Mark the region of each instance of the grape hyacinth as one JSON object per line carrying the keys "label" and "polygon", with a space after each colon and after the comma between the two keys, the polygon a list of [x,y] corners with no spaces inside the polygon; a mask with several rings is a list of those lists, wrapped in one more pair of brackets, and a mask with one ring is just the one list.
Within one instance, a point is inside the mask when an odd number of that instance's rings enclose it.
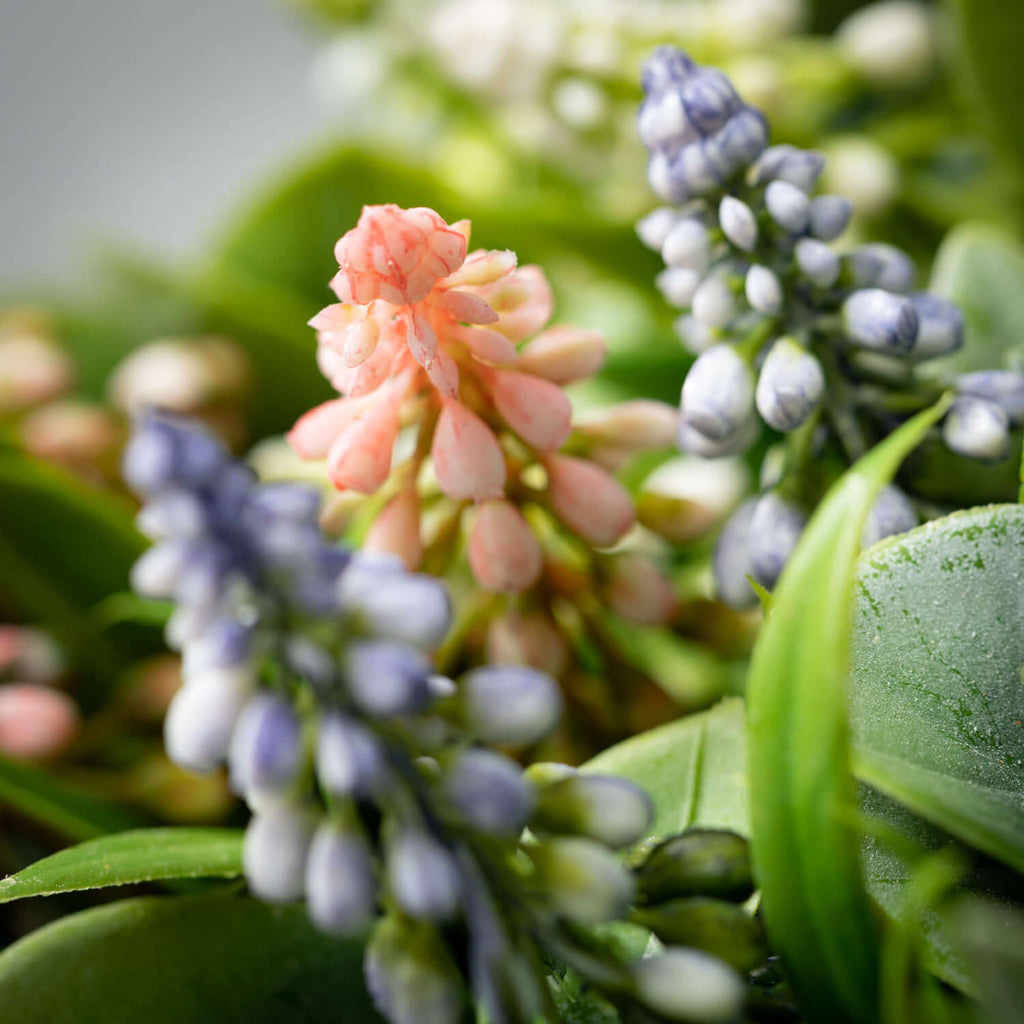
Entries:
{"label": "grape hyacinth", "polygon": [[[921,363],[956,352],[964,341],[960,309],[940,296],[916,289],[912,259],[893,246],[872,242],[841,253],[830,246],[846,229],[854,206],[842,196],[813,194],[826,162],[822,154],[786,145],[769,146],[765,118],[744,103],[720,70],[700,66],[671,45],[655,49],[643,71],[644,98],[639,114],[639,135],[650,152],[649,181],[654,193],[667,202],[637,224],[640,241],[661,252],[667,267],[656,281],[667,302],[683,311],[676,324],[680,340],[697,357],[682,387],[678,446],[706,459],[744,452],[761,435],[761,421],[787,437],[780,462],[776,452],[763,472],[765,491],[756,503],[743,505],[722,534],[714,561],[718,597],[738,608],[757,603],[746,576],[771,588],[796,543],[808,515],[832,480],[907,416],[935,401],[947,386],[958,394],[940,430],[949,451],[986,462],[1004,459],[1011,450],[1010,428],[1024,421],[1024,375],[1010,371],[983,371],[947,381],[917,373]],[[910,528],[919,521],[913,497],[893,486],[880,499],[863,534],[865,544]]]}
{"label": "grape hyacinth", "polygon": [[[382,1013],[396,1024],[445,1024],[462,1020],[468,995],[494,1022],[556,1019],[544,967],[549,960],[570,968],[618,1007],[646,1007],[670,1019],[725,1020],[737,1013],[744,994],[739,970],[694,949],[674,949],[634,963],[604,945],[585,926],[627,917],[635,900],[643,899],[652,932],[667,935],[657,907],[686,893],[685,880],[661,882],[656,894],[644,889],[644,856],[633,871],[613,852],[647,838],[654,814],[649,797],[633,783],[557,765],[535,766],[527,773],[490,743],[522,749],[549,734],[561,711],[561,693],[551,678],[527,666],[492,665],[476,667],[457,682],[435,673],[429,654],[450,626],[450,604],[440,581],[407,572],[397,559],[336,548],[318,532],[318,493],[297,484],[260,484],[208,434],[166,414],[141,414],[124,456],[124,479],[145,499],[138,526],[156,542],[133,568],[133,586],[142,595],[174,601],[167,640],[182,652],[184,683],[166,715],[166,745],[174,762],[202,772],[227,765],[231,784],[253,811],[242,850],[246,880],[253,894],[272,902],[305,901],[314,924],[328,933],[366,936],[366,985]],[[678,960],[686,984],[672,985],[667,976]],[[697,946],[706,932],[675,925]]]}

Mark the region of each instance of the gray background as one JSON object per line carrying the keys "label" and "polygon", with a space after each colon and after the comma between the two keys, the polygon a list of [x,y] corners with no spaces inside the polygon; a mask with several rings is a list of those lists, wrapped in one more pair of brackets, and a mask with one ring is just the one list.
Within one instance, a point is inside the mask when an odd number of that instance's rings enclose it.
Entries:
{"label": "gray background", "polygon": [[288,156],[312,141],[326,117],[312,102],[307,84],[314,39],[299,19],[271,0],[0,0],[0,294],[45,280],[81,278],[88,266],[90,249],[101,239],[128,240],[173,257],[200,252],[204,239],[230,216],[259,179],[270,177]]}

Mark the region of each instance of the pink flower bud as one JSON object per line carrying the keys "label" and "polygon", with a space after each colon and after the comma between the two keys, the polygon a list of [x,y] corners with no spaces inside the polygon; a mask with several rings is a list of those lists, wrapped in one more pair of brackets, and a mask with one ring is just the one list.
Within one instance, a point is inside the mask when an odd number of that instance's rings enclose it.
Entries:
{"label": "pink flower bud", "polygon": [[554,451],[564,443],[571,431],[572,408],[568,398],[559,386],[542,378],[516,372],[499,370],[488,374],[487,378],[497,409],[512,429],[526,442],[541,451]]}
{"label": "pink flower bud", "polygon": [[368,318],[356,322],[349,326],[343,333],[342,354],[345,365],[349,367],[355,367],[364,363],[373,353],[377,345],[379,337],[379,328],[375,320]]}
{"label": "pink flower bud", "polygon": [[598,331],[564,327],[556,327],[544,332],[526,344],[520,353],[519,366],[525,372],[543,377],[557,384],[562,384],[590,377],[600,370],[605,361],[606,349],[603,335]]}
{"label": "pink flower bud", "polygon": [[408,329],[406,335],[409,348],[417,362],[428,369],[438,354],[438,337],[433,327],[424,314],[418,311],[414,311],[407,318]]}
{"label": "pink flower bud", "polygon": [[366,408],[366,400],[356,400],[348,398],[340,398],[325,402],[306,413],[299,419],[288,434],[287,439],[295,451],[304,459],[324,459],[331,447]]}
{"label": "pink flower bud", "polygon": [[439,279],[453,273],[465,261],[466,239],[460,232],[451,230],[440,216],[427,208],[404,209],[392,204],[364,207],[357,225],[340,239],[335,249],[340,268],[331,285],[342,302],[366,304],[378,298],[397,306],[414,304],[423,300]]}
{"label": "pink flower bud", "polygon": [[308,326],[313,327],[318,333],[318,339],[340,351],[343,346],[342,335],[363,315],[361,309],[348,303],[333,303],[321,310],[312,318],[308,322]]}
{"label": "pink flower bud", "polygon": [[609,575],[605,585],[605,596],[610,608],[624,618],[641,625],[664,625],[671,620],[677,607],[677,600],[671,584],[649,557],[635,553],[621,553],[611,559]]}
{"label": "pink flower bud", "polygon": [[499,332],[482,327],[465,327],[458,324],[451,332],[453,337],[467,345],[474,358],[484,363],[497,364],[513,362],[517,360],[517,352],[511,341]]}
{"label": "pink flower bud", "polygon": [[515,269],[517,262],[516,254],[509,250],[477,250],[468,255],[462,267],[448,278],[448,283],[456,287],[488,284],[508,274]]}
{"label": "pink flower bud", "polygon": [[26,683],[15,683],[0,687],[0,754],[19,760],[40,760],[56,754],[72,740],[78,728],[78,711],[72,700],[64,693],[46,686]]}
{"label": "pink flower bud", "polygon": [[469,324],[490,324],[496,322],[499,318],[499,314],[480,296],[467,292],[452,289],[443,293],[443,303],[445,307],[458,321]]}
{"label": "pink flower bud", "polygon": [[459,371],[456,363],[445,351],[439,351],[436,358],[426,370],[429,379],[442,395],[450,399],[457,399],[459,390]]}
{"label": "pink flower bud", "polygon": [[679,427],[679,412],[676,406],[652,400],[638,399],[620,403],[603,410],[596,416],[579,426],[580,431],[588,437],[613,445],[638,450],[651,450],[674,447]]}
{"label": "pink flower bud", "polygon": [[499,319],[493,328],[515,342],[521,341],[539,331],[550,319],[553,309],[553,295],[542,270],[536,266],[529,265],[521,268],[480,289],[480,294],[499,314]]}
{"label": "pink flower bud", "polygon": [[503,493],[506,474],[505,459],[497,438],[485,423],[460,402],[445,399],[435,431],[432,446],[432,457],[439,484],[444,493],[455,500],[483,500],[500,497]]}
{"label": "pink flower bud", "polygon": [[552,456],[545,461],[548,478],[548,491],[553,508],[566,525],[590,543],[598,547],[607,547],[619,540],[633,524],[635,515],[631,496],[617,480],[600,467],[586,460],[564,456]]}
{"label": "pink flower bud", "polygon": [[419,499],[415,488],[407,488],[391,498],[371,526],[362,545],[362,550],[396,555],[403,561],[408,569],[415,570],[422,559],[423,549],[420,531],[420,510]]}
{"label": "pink flower bud", "polygon": [[339,490],[350,489],[366,494],[374,493],[385,481],[390,473],[392,454],[399,427],[400,391],[392,386],[387,394],[383,394],[369,406],[360,418],[350,425],[331,447],[327,457],[327,473],[332,484]]}
{"label": "pink flower bud", "polygon": [[482,586],[491,591],[518,593],[530,587],[539,577],[542,566],[542,553],[538,542],[529,525],[519,511],[505,499],[486,501],[478,508],[469,543],[469,563],[474,574]]}
{"label": "pink flower bud", "polygon": [[44,335],[19,330],[5,325],[0,334],[0,414],[22,410],[56,397],[68,390],[73,381],[73,369],[70,357]]}
{"label": "pink flower bud", "polygon": [[523,614],[512,611],[493,619],[488,628],[486,646],[487,661],[495,665],[508,664],[519,664],[533,667],[557,678],[567,667],[569,655],[568,643],[549,615],[542,613]]}

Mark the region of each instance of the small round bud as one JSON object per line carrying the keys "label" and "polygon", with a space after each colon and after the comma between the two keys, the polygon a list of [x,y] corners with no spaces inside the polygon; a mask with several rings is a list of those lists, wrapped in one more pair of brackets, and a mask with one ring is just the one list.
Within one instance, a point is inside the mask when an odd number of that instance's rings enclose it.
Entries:
{"label": "small round bud", "polygon": [[253,687],[253,677],[246,669],[209,669],[191,677],[175,696],[170,704],[164,724],[165,747],[171,760],[181,767],[200,772],[211,772],[225,760],[235,725]]}
{"label": "small round bud", "polygon": [[766,186],[764,196],[766,207],[771,218],[784,230],[791,234],[799,234],[807,228],[810,214],[810,202],[805,192],[797,186],[783,180],[773,180]]}
{"label": "small round bud", "polygon": [[246,830],[243,849],[243,862],[246,878],[252,892],[260,898],[270,902],[289,902],[303,898],[305,890],[307,857],[316,821],[306,808],[288,803],[263,806],[252,818]]}
{"label": "small round bud", "polygon": [[829,288],[837,281],[840,273],[840,259],[825,243],[809,238],[803,238],[798,241],[794,250],[797,263],[805,277],[818,287]]}
{"label": "small round bud", "polygon": [[655,279],[655,284],[668,305],[680,309],[685,309],[689,307],[701,282],[700,272],[686,268],[670,266],[658,274]]}
{"label": "small round bud", "polygon": [[509,758],[496,752],[480,748],[470,748],[459,755],[448,771],[444,784],[444,793],[470,827],[482,832],[501,836],[516,837],[526,825],[534,808],[535,794],[532,788],[524,779],[518,765]]}
{"label": "small round bud", "polygon": [[880,494],[870,509],[861,537],[861,548],[867,548],[887,537],[903,533],[916,527],[919,521],[916,511],[905,493],[895,485],[888,485]]}
{"label": "small round bud", "polygon": [[708,266],[710,254],[710,245],[707,229],[698,219],[688,217],[677,221],[667,235],[661,248],[663,258],[669,267],[690,270],[700,275],[704,273]]}
{"label": "small round bud", "polygon": [[756,390],[756,402],[758,410],[765,422],[777,430],[785,432],[793,430],[800,426],[820,403],[825,389],[824,374],[816,358],[789,337],[782,337],[773,344],[762,367]]}
{"label": "small round bud", "polygon": [[728,195],[722,198],[719,208],[719,221],[723,232],[730,242],[738,248],[746,252],[752,251],[756,246],[758,238],[758,228],[756,219],[750,207],[734,196]]}
{"label": "small round bud", "polygon": [[443,844],[428,833],[420,831],[404,830],[395,837],[387,847],[387,875],[390,889],[400,907],[410,916],[418,919],[439,921],[449,919],[457,913],[460,905],[460,883],[456,863],[452,854]]}
{"label": "small round bud", "polygon": [[896,293],[906,293],[915,286],[916,269],[912,260],[904,251],[885,243],[869,243],[858,247],[845,255],[843,259],[855,288],[877,288]]}
{"label": "small round bud", "polygon": [[848,198],[836,195],[822,195],[811,199],[809,225],[810,233],[816,238],[824,242],[832,241],[841,235],[846,228],[853,212],[853,204]]}
{"label": "small round bud", "polygon": [[753,575],[749,546],[750,524],[759,499],[753,498],[741,505],[726,523],[715,546],[713,557],[713,568],[716,596],[723,602],[733,608],[740,610],[756,606],[758,599],[747,577]]}
{"label": "small round bud", "polygon": [[943,424],[943,440],[951,450],[967,457],[987,462],[999,461],[1007,457],[1010,449],[1009,420],[1005,412],[997,405],[971,395],[964,395],[956,399]]}
{"label": "small round bud", "polygon": [[777,180],[791,184],[808,194],[813,188],[826,163],[824,155],[816,151],[802,150],[790,145],[784,144],[770,147],[762,153],[752,168],[749,176],[752,184],[757,185]]}
{"label": "small round bud", "polygon": [[699,355],[710,348],[716,343],[715,332],[705,324],[697,320],[690,314],[686,314],[677,318],[673,324],[674,331],[685,349],[693,355]]}
{"label": "small round bud", "polygon": [[747,899],[754,891],[750,859],[749,842],[739,834],[727,831],[695,828],[665,839],[651,850],[644,862],[636,870],[640,901],[646,904],[656,904],[683,897],[707,896],[739,903]]}
{"label": "small round bud", "polygon": [[644,246],[656,252],[660,252],[670,232],[679,220],[679,212],[672,207],[665,206],[656,208],[636,223],[636,234]]}
{"label": "small round bud", "polygon": [[469,550],[469,564],[477,580],[487,589],[495,592],[518,593],[531,587],[540,576],[543,566],[543,553],[534,532],[518,508],[505,499],[494,499],[478,504],[470,535]]}
{"label": "small round bud", "polygon": [[873,350],[898,354],[907,354],[912,350],[917,336],[919,323],[914,304],[908,299],[877,287],[852,292],[842,305],[842,316],[845,333],[854,344]]}
{"label": "small round bud", "polygon": [[76,705],[65,693],[48,686],[24,682],[0,686],[0,755],[17,760],[43,760],[58,753],[71,742],[79,728],[79,715]]}
{"label": "small round bud", "polygon": [[401,645],[383,641],[356,641],[349,646],[345,664],[345,676],[352,699],[367,714],[381,718],[413,713],[423,710],[429,702],[429,690],[426,679],[430,672],[429,663],[420,653]]}
{"label": "small round bud", "polygon": [[748,270],[745,279],[745,296],[752,309],[768,316],[774,316],[780,313],[783,303],[783,293],[781,284],[775,272],[763,265],[753,264]]}
{"label": "small round bud", "polygon": [[632,969],[638,999],[653,1011],[670,1019],[706,1024],[723,1023],[738,1017],[743,1001],[743,984],[738,974],[717,958],[697,950],[680,947],[669,947],[665,951],[634,961]]}
{"label": "small round bud", "polygon": [[567,456],[555,455],[545,459],[544,464],[548,477],[548,494],[554,511],[567,526],[589,543],[597,547],[608,547],[620,540],[635,522],[635,512],[632,499],[629,493],[611,474],[590,461]]}
{"label": "small round bud", "polygon": [[760,498],[750,520],[748,546],[753,575],[762,585],[769,588],[775,585],[787,561],[797,544],[806,522],[806,514],[798,507],[784,500],[775,492],[769,492]]}
{"label": "small round bud", "polygon": [[319,782],[326,792],[337,797],[365,797],[378,791],[386,776],[386,756],[383,746],[370,729],[336,711],[329,711],[323,715],[318,728],[316,746],[316,771]]}
{"label": "small round bud", "polygon": [[729,324],[736,314],[735,296],[729,283],[723,276],[715,275],[704,279],[697,288],[692,299],[692,315],[699,321],[711,327],[723,328]]}
{"label": "small round bud", "polygon": [[756,417],[751,415],[735,434],[722,441],[713,441],[681,419],[677,443],[681,451],[706,459],[719,459],[745,452],[758,437],[760,424]]}
{"label": "small round bud", "polygon": [[689,372],[682,388],[682,416],[685,423],[711,441],[722,442],[735,436],[740,432],[752,415],[754,402],[754,385],[750,368],[730,345],[718,344],[699,356]]}
{"label": "small round bud", "polygon": [[902,88],[921,84],[933,70],[937,48],[936,13],[926,4],[917,0],[882,0],[856,11],[844,20],[833,37],[841,55],[875,86],[885,89]]}
{"label": "small round bud", "polygon": [[895,157],[881,145],[860,135],[841,137],[830,143],[828,155],[827,186],[833,191],[848,197],[861,217],[875,217],[882,213],[895,198],[900,184],[900,167]]}
{"label": "small round bud", "polygon": [[462,680],[462,689],[467,726],[486,744],[521,744],[534,743],[549,733],[558,722],[562,706],[561,692],[549,675],[523,665],[489,665],[472,670]]}
{"label": "small round bud", "polygon": [[956,379],[957,393],[979,398],[1000,407],[1013,425],[1024,423],[1024,374],[1007,370],[984,370],[962,375]]}
{"label": "small round bud", "polygon": [[580,924],[594,924],[618,918],[622,915],[634,896],[635,884],[632,876],[613,852],[600,844],[586,838],[559,838],[547,840],[529,851],[536,866],[539,879],[544,886],[547,900],[556,912]]}
{"label": "small round bud", "polygon": [[588,837],[616,849],[633,845],[646,835],[653,821],[654,809],[651,799],[643,789],[630,781],[614,776],[580,774],[555,782],[541,791],[531,826],[535,830],[556,833],[573,833]]}
{"label": "small round bud", "polygon": [[330,821],[325,821],[318,828],[312,840],[307,861],[305,886],[308,909],[314,924],[324,932],[342,935],[356,935],[368,928],[376,916],[376,883],[371,853],[365,839],[357,832],[345,829]]}
{"label": "small round bud", "polygon": [[963,317],[959,308],[949,301],[928,292],[916,292],[909,296],[917,313],[919,324],[918,334],[910,358],[917,362],[951,353],[962,347],[964,335]]}
{"label": "small round bud", "polygon": [[295,778],[302,764],[301,725],[291,705],[284,697],[263,691],[251,698],[243,709],[233,732],[229,753],[230,774],[233,789],[243,796],[252,791],[285,789]]}
{"label": "small round bud", "polygon": [[366,628],[376,636],[426,650],[437,647],[449,630],[452,619],[451,601],[444,585],[433,577],[420,574],[395,573],[358,589],[348,588],[344,591],[343,605],[346,610],[357,615]]}
{"label": "small round bud", "polygon": [[684,82],[680,93],[687,121],[700,136],[707,136],[717,131],[740,109],[742,103],[725,74],[716,68],[698,67]]}

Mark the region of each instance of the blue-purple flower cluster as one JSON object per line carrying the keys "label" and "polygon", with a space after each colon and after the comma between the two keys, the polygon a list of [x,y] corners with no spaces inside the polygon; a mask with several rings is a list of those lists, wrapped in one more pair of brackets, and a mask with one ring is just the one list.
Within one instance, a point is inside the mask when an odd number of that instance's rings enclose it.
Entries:
{"label": "blue-purple flower cluster", "polygon": [[[789,437],[781,461],[774,451],[763,473],[763,497],[742,507],[725,530],[714,561],[719,595],[730,604],[743,607],[757,600],[745,577],[773,586],[823,488],[820,479],[812,486],[807,464],[820,457],[848,465],[892,428],[892,408],[907,414],[933,401],[943,389],[935,377],[923,379],[914,371],[921,362],[950,354],[963,344],[963,319],[956,305],[915,287],[916,270],[908,255],[888,244],[866,244],[841,253],[831,247],[851,219],[852,204],[842,196],[812,194],[826,163],[822,154],[786,145],[768,146],[765,118],[744,104],[720,70],[700,67],[671,45],[655,49],[644,70],[639,132],[650,153],[649,179],[653,190],[671,205],[658,208],[637,225],[642,242],[661,253],[667,266],[656,282],[668,303],[684,311],[675,324],[682,343],[697,356],[682,388],[679,445],[684,450],[710,459],[745,451],[761,434],[761,422]],[[1009,371],[985,371],[951,381],[958,395],[941,428],[946,446],[958,454],[989,462],[1005,458],[1010,451],[1010,428],[1024,421],[1024,375]],[[911,498],[892,487],[870,516],[865,543],[912,527],[919,521]]]}
{"label": "blue-purple flower cluster", "polygon": [[[622,917],[637,894],[637,879],[615,852],[646,837],[653,821],[652,803],[639,786],[612,776],[583,775],[566,765],[537,766],[526,773],[498,747],[521,749],[539,741],[555,727],[561,710],[561,691],[547,675],[524,666],[485,666],[470,670],[458,684],[434,671],[428,652],[439,644],[451,624],[451,606],[439,580],[406,572],[396,560],[345,551],[325,541],[317,528],[318,494],[298,484],[258,484],[250,472],[200,429],[160,414],[141,416],[124,456],[124,478],[145,500],[138,524],[156,543],[135,565],[132,582],[140,594],[174,601],[168,641],[182,652],[184,684],[169,709],[165,727],[167,751],[176,763],[201,772],[227,765],[231,786],[253,810],[244,845],[244,869],[250,889],[266,901],[305,901],[312,919],[324,932],[367,934],[366,980],[382,1013],[396,1024],[444,1024],[462,1019],[467,989],[493,1022],[548,1017],[550,997],[542,963],[554,956],[596,984],[611,985],[619,1001],[679,1006],[675,1016],[691,1020],[687,991],[666,996],[665,969],[630,964],[580,947],[579,927]],[[691,951],[690,968],[718,993],[716,1005],[732,1014],[742,994],[737,974],[724,964]],[[446,943],[454,933],[470,952],[465,960]]]}

